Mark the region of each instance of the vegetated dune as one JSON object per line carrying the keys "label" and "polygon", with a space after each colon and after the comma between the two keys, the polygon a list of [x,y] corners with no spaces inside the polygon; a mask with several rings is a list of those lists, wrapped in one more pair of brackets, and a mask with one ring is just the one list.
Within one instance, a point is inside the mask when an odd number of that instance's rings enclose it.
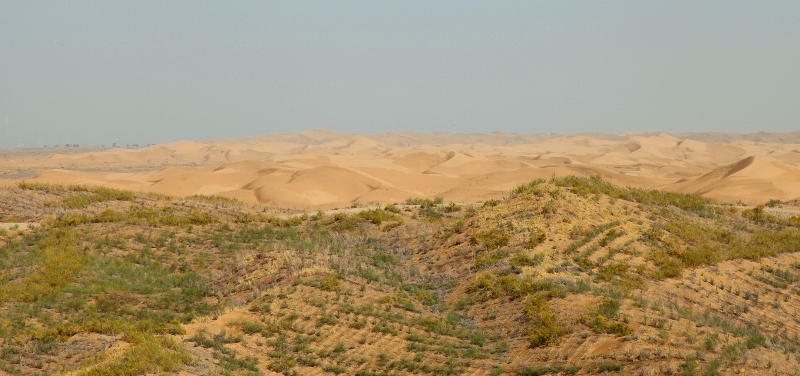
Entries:
{"label": "vegetated dune", "polygon": [[478,201],[499,198],[511,187],[533,179],[574,174],[581,176],[600,175],[613,182],[638,187],[657,188],[696,193],[722,200],[754,203],[773,198],[784,200],[799,199],[800,133],[774,134],[692,134],[674,135],[653,132],[636,134],[528,135],[499,133],[469,134],[394,132],[372,135],[357,135],[322,129],[295,133],[270,134],[249,138],[177,142],[134,149],[117,148],[81,153],[57,153],[63,149],[52,148],[22,153],[4,152],[0,162],[0,183],[11,184],[14,178],[48,183],[100,185],[133,190],[183,196],[196,194],[224,196],[250,202],[290,208],[312,209],[348,206],[354,203],[396,202],[411,197],[443,196],[446,201]]}
{"label": "vegetated dune", "polygon": [[[5,273],[0,278],[0,374],[150,375],[154,374],[385,375],[792,375],[800,366],[800,322],[794,313],[800,306],[800,216],[778,217],[761,208],[723,207],[702,196],[617,187],[597,178],[567,177],[532,181],[505,192],[507,198],[482,205],[432,205],[437,200],[417,200],[421,205],[375,207],[289,216],[259,205],[213,197],[171,197],[100,188],[26,184],[0,188],[0,262]],[[208,174],[278,173],[276,190],[290,196],[307,183],[322,196],[367,189],[379,198],[390,189],[370,187],[380,180],[342,167],[323,166],[285,174],[267,162],[234,162],[222,168],[203,170]],[[703,177],[714,182],[785,166],[761,157],[742,159]],[[521,171],[530,176],[546,170],[531,167],[472,176],[458,194],[485,195],[487,180],[508,181]],[[574,171],[632,179],[597,167],[571,164],[557,167],[559,174]],[[322,175],[339,179],[334,185],[316,180]]]}

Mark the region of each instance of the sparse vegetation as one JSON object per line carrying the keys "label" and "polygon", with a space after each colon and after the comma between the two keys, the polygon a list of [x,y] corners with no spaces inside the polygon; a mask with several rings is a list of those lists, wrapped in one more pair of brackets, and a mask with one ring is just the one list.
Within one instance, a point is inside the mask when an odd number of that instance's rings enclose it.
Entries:
{"label": "sparse vegetation", "polygon": [[[34,198],[54,214],[37,228],[0,231],[0,372],[16,374],[71,372],[78,374],[142,374],[204,371],[212,374],[311,373],[370,375],[456,375],[478,370],[485,374],[517,373],[522,375],[623,373],[667,367],[685,374],[719,374],[736,367],[754,370],[744,359],[766,358],[778,373],[797,365],[797,324],[783,318],[800,300],[800,260],[795,259],[800,237],[790,220],[769,218],[762,208],[739,213],[697,196],[616,187],[596,178],[565,177],[532,182],[514,190],[511,199],[474,208],[441,205],[441,199],[412,200],[421,209],[374,208],[352,213],[282,216],[254,210],[235,200],[205,196],[183,199],[135,195],[113,190],[20,183],[14,192]],[[594,349],[606,343],[626,344],[597,358],[573,357],[570,349]],[[529,366],[519,367],[508,360],[530,358]],[[696,309],[708,300],[714,309]],[[225,330],[202,331],[213,324]]]}

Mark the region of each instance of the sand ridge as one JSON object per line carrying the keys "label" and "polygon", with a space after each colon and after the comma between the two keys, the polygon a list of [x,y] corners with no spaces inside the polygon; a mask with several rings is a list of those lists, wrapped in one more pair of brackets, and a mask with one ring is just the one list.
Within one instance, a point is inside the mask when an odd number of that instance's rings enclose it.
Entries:
{"label": "sand ridge", "polygon": [[48,183],[96,185],[181,196],[197,194],[231,197],[244,201],[288,208],[319,209],[363,204],[401,202],[410,197],[443,196],[446,201],[473,202],[503,197],[514,186],[534,179],[571,174],[580,176],[599,175],[617,184],[701,194],[715,199],[755,203],[770,199],[792,200],[800,197],[800,133],[735,135],[705,134],[673,135],[655,132],[634,134],[528,135],[499,133],[467,134],[392,132],[374,135],[360,135],[324,130],[310,130],[306,132],[270,134],[249,138],[175,142],[133,149],[121,148],[64,153],[55,148],[17,155],[6,151],[0,159],[0,183],[13,184],[22,175],[25,180]]}

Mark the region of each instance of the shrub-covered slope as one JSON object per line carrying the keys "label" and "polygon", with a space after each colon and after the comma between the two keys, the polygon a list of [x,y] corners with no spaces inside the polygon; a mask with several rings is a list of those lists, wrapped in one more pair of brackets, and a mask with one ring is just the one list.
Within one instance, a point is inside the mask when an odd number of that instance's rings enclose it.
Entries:
{"label": "shrub-covered slope", "polygon": [[26,184],[0,191],[0,219],[6,222],[40,222],[31,229],[0,229],[0,374],[134,374],[182,372],[192,374],[498,375],[503,374],[715,374],[732,372],[790,374],[797,368],[800,327],[795,319],[800,297],[800,234],[797,217],[773,217],[761,207],[746,209],[722,206],[698,196],[617,187],[597,179],[568,177],[535,181],[515,189],[507,200],[474,205],[443,205],[434,200],[367,209],[354,213],[277,214],[226,199],[200,196],[181,199],[111,190]]}

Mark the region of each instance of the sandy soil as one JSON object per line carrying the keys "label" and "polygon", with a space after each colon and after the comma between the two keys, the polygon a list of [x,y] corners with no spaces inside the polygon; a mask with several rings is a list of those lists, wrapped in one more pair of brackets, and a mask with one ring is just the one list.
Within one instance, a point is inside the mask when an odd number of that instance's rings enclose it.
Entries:
{"label": "sandy soil", "polygon": [[739,135],[712,133],[677,135],[654,133],[613,135],[605,134],[562,135],[458,134],[395,132],[373,135],[359,135],[321,130],[312,130],[298,133],[270,134],[251,138],[177,142],[141,148],[124,148],[73,150],[66,152],[60,148],[14,150],[5,148],[0,155],[0,184],[11,184],[20,180],[48,183],[98,185],[179,196],[217,195],[280,207],[311,210],[403,201],[410,197],[443,196],[446,202],[475,202],[501,197],[515,186],[533,179],[572,174],[581,176],[598,175],[615,184],[696,193],[722,201],[755,204],[771,199],[789,200],[800,199],[800,133]]}

